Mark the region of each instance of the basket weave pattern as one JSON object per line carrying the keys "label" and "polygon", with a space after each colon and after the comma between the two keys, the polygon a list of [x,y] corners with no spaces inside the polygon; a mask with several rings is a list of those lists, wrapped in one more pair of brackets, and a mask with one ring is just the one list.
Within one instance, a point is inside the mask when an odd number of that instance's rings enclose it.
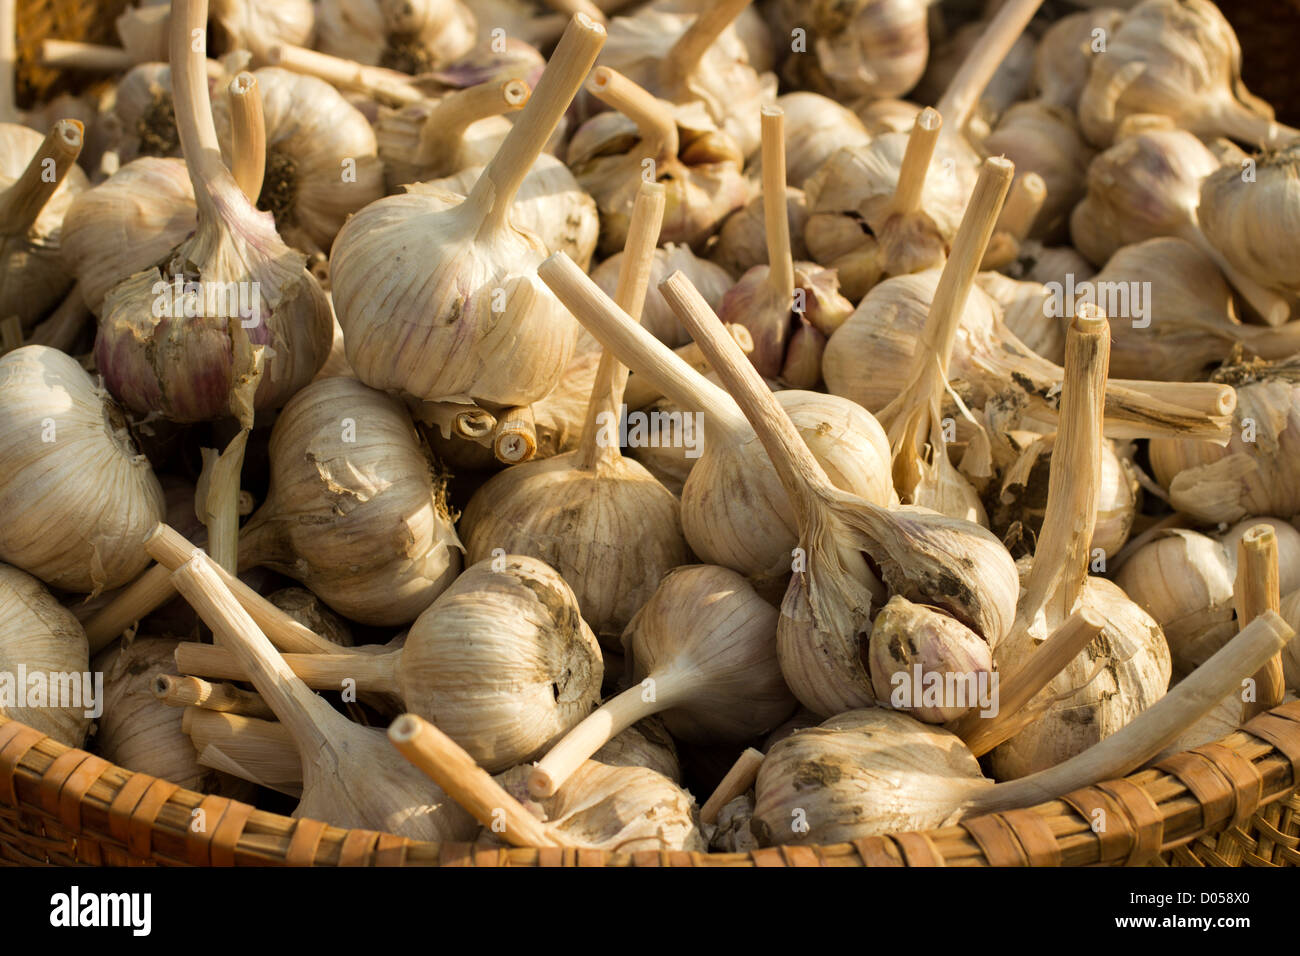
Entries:
{"label": "basket weave pattern", "polygon": [[966,820],[959,825],[925,832],[898,833],[834,845],[764,849],[745,854],[667,852],[611,853],[599,850],[494,848],[462,843],[423,843],[373,831],[339,829],[311,819],[292,819],[223,798],[191,792],[160,779],[122,769],[84,751],[68,748],[23,724],[0,717],[0,864],[16,865],[559,866],[1086,866],[1091,865],[1300,866],[1300,702],[1291,702],[1255,718],[1224,740],[1173,756],[1152,769],[1070,793],[1058,801]]}

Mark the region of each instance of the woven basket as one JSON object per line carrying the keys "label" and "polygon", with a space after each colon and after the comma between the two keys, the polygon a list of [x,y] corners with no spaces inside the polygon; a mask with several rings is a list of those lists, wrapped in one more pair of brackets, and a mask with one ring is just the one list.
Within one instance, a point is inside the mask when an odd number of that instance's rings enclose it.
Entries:
{"label": "woven basket", "polygon": [[[14,865],[545,866],[1086,866],[1091,865],[1298,866],[1300,857],[1300,701],[1260,714],[1223,741],[1170,757],[1154,769],[1073,792],[1059,801],[970,819],[957,826],[923,832],[899,833],[835,845],[765,849],[742,855],[671,852],[609,853],[601,850],[491,848],[461,843],[425,843],[372,831],[339,829],[311,819],[291,819],[223,798],[188,791],[166,781],[120,768],[84,751],[67,748],[26,725],[0,718],[0,863]],[[1093,830],[1094,819],[1106,820],[1099,833]]]}

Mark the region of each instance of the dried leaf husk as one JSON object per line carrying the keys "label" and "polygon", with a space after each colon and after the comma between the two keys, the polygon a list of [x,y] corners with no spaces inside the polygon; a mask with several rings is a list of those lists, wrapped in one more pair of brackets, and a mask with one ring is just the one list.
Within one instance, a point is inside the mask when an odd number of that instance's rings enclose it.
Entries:
{"label": "dried leaf husk", "polygon": [[398,3],[387,0],[320,0],[317,4],[317,46],[321,51],[368,65],[376,65],[412,74],[428,73],[469,52],[474,47],[477,22],[469,7],[458,0],[408,0]]}
{"label": "dried leaf husk", "polygon": [[1107,41],[1123,18],[1121,11],[1104,5],[1065,16],[1051,24],[1042,35],[1035,50],[1031,87],[1034,94],[1044,102],[1075,112],[1081,95],[1091,72],[1092,59],[1103,52]]}

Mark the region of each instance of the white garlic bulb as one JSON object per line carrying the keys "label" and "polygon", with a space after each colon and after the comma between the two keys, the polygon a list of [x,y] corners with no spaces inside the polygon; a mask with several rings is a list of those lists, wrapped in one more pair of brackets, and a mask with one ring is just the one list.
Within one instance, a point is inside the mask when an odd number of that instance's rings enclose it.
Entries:
{"label": "white garlic bulb", "polygon": [[0,482],[0,507],[10,518],[0,529],[0,559],[23,568],[52,586],[82,593],[125,585],[149,563],[142,543],[164,515],[164,494],[147,460],[135,450],[124,417],[109,397],[71,357],[55,349],[37,345],[23,347],[0,357],[0,445],[8,456]]}
{"label": "white garlic bulb", "polygon": [[314,31],[317,6],[309,0],[278,0],[274,3],[264,3],[257,0],[211,0],[211,18],[217,31],[217,47],[223,51],[246,49],[260,55],[269,45],[282,42],[303,46],[310,46]]}
{"label": "white garlic bulb", "polygon": [[1107,5],[1067,15],[1052,23],[1041,37],[1035,52],[1031,87],[1036,96],[1045,103],[1063,107],[1073,112],[1077,109],[1080,96],[1089,79],[1092,58],[1104,52],[1107,41],[1123,18],[1122,12]]}
{"label": "white garlic bulb", "polygon": [[[656,249],[650,270],[647,296],[640,318],[641,325],[661,342],[671,348],[689,344],[690,338],[658,291],[657,284],[673,272],[681,271],[695,284],[713,308],[718,309],[724,296],[734,283],[732,276],[723,268],[695,255],[687,245],[669,242]],[[610,297],[614,296],[624,253],[619,252],[604,260],[591,271],[591,279]],[[584,331],[584,337],[590,340],[590,334]]]}
{"label": "white garlic bulb", "polygon": [[[90,678],[89,651],[85,634],[75,616],[56,600],[36,578],[6,564],[0,564],[0,674],[4,675],[4,689],[0,693],[0,715],[24,723],[70,747],[82,747],[97,700],[84,699],[87,691],[94,698],[94,686],[86,687],[85,680]],[[75,680],[67,686],[84,693],[79,707],[57,703],[52,695],[60,694],[59,674],[75,675]],[[28,680],[19,682],[20,667],[28,674]]]}
{"label": "white garlic bulb", "polygon": [[475,43],[476,18],[469,8],[458,0],[317,0],[317,46],[323,52],[368,65],[376,65],[412,74],[427,73],[468,52]]}
{"label": "white garlic bulb", "polygon": [[[838,148],[867,146],[872,138],[856,114],[829,97],[806,91],[786,93],[776,99],[776,105],[784,111],[786,118],[786,178],[789,187],[801,188]],[[761,158],[750,172],[756,175],[761,168]]]}

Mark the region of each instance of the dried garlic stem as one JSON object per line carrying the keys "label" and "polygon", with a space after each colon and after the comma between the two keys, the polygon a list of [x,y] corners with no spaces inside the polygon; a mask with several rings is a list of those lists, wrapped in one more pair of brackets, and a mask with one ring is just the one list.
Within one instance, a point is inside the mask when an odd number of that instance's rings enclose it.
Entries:
{"label": "dried garlic stem", "polygon": [[501,836],[512,845],[526,847],[569,845],[552,834],[547,827],[506,791],[458,745],[433,725],[416,715],[408,713],[400,716],[390,725],[388,736],[397,751],[415,767],[424,773],[483,825],[496,829],[500,817],[504,817],[505,828]]}
{"label": "dried garlic stem", "polygon": [[42,42],[40,50],[40,61],[42,65],[55,69],[73,69],[91,72],[118,72],[127,70],[134,66],[135,62],[128,52],[119,47],[53,39],[47,39]]}
{"label": "dried garlic stem", "polygon": [[[220,218],[212,194],[213,185],[230,175],[221,158],[220,147],[213,119],[206,72],[206,0],[175,0],[169,28],[169,51],[175,120],[181,147],[194,189],[201,232],[204,220],[215,221]],[[197,50],[193,49],[194,38],[205,38]]]}
{"label": "dried garlic stem", "polygon": [[1101,633],[1106,623],[1092,611],[1079,608],[1041,644],[1032,650],[1019,669],[999,682],[998,714],[985,718],[976,707],[944,728],[962,738],[975,756],[981,756],[1016,734],[1032,715],[1024,713],[1022,709]]}
{"label": "dried garlic stem", "polygon": [[900,166],[897,184],[893,197],[881,220],[886,220],[892,215],[908,215],[920,211],[923,192],[935,149],[943,124],[942,116],[937,110],[927,107],[919,113],[912,128]]}
{"label": "dried garlic stem", "polygon": [[877,416],[888,434],[893,452],[893,475],[896,489],[905,502],[912,500],[926,472],[926,447],[933,458],[948,454],[942,440],[940,417],[953,347],[962,315],[1014,173],[1014,164],[1001,157],[985,160],[934,293],[928,316],[915,352],[907,389]]}
{"label": "dried garlic stem", "polygon": [[274,721],[189,707],[184,712],[182,727],[198,752],[198,763],[299,799],[302,793],[302,774],[300,758],[288,729],[283,725]]}
{"label": "dried garlic stem", "polygon": [[171,569],[156,564],[143,573],[114,597],[112,601],[99,610],[83,624],[92,656],[107,646],[129,628],[175,596],[175,590],[170,580]]}
{"label": "dried garlic stem", "polygon": [[682,83],[695,71],[704,55],[722,33],[749,4],[751,0],[717,0],[702,11],[668,51],[660,66],[661,83],[670,88]]}
{"label": "dried garlic stem", "polygon": [[575,16],[556,48],[528,104],[477,181],[466,201],[485,211],[484,228],[504,228],[516,195],[532,165],[543,150],[591,67],[605,40],[606,34],[603,26],[580,14]]}
{"label": "dried garlic stem", "polygon": [[679,134],[675,117],[665,104],[646,90],[620,73],[607,67],[598,67],[593,73],[589,86],[590,92],[607,105],[631,119],[637,126],[644,153],[658,165],[676,161],[679,151]]}
{"label": "dried garlic stem", "polygon": [[197,516],[203,520],[208,532],[207,551],[219,566],[232,573],[238,571],[240,479],[249,429],[240,430],[219,455],[215,449],[201,448],[203,464],[195,495]]}
{"label": "dried garlic stem", "polygon": [[17,0],[0,0],[0,123],[17,123],[21,119],[16,106],[15,88],[16,66],[16,10]]}
{"label": "dried garlic stem", "polygon": [[1157,755],[1189,727],[1239,688],[1241,680],[1261,667],[1285,646],[1295,633],[1274,611],[1265,611],[1201,666],[1121,729],[1076,756],[1056,766],[1020,779],[995,785],[966,802],[965,815],[974,815],[1039,804],[1076,789],[1125,775]]}
{"label": "dried garlic stem", "polygon": [[[616,287],[615,302],[632,320],[639,323],[654,262],[654,257],[666,204],[666,189],[661,183],[642,182],[634,203]],[[608,350],[604,350],[599,362],[579,443],[576,469],[593,472],[601,462],[615,460],[622,455],[617,443],[609,442],[602,444],[597,440],[604,420],[618,420],[628,377],[628,369]]]}
{"label": "dried garlic stem", "polygon": [[231,125],[232,149],[232,174],[249,201],[256,205],[261,192],[266,166],[266,129],[261,95],[255,75],[242,71],[230,83],[228,89]]}
{"label": "dried garlic stem", "polygon": [[41,146],[33,156],[21,175],[0,196],[0,233],[17,236],[25,235],[35,223],[42,210],[58,188],[75,162],[83,146],[84,126],[77,120],[65,119],[54,123]]}
{"label": "dried garlic stem", "polygon": [[[358,691],[392,694],[401,697],[398,677],[403,657],[401,649],[376,653],[345,649],[329,655],[316,652],[300,653],[285,653],[279,656],[290,673],[308,687],[319,690],[338,690],[350,679]],[[225,680],[248,681],[252,676],[244,662],[224,647],[182,641],[177,647],[174,655],[178,670],[187,675]]]}
{"label": "dried garlic stem", "polygon": [[763,752],[751,747],[745,750],[717,786],[700,811],[700,822],[710,824],[716,822],[718,813],[728,802],[746,792],[753,786],[764,757]]}
{"label": "dried garlic stem", "polygon": [[605,348],[617,355],[635,358],[636,372],[662,394],[687,410],[702,411],[707,414],[708,441],[727,441],[738,444],[748,439],[752,431],[736,404],[726,392],[714,385],[635,322],[601,291],[563,251],[551,256],[538,267],[538,274],[564,304]]}
{"label": "dried garlic stem", "polygon": [[790,236],[786,186],[787,169],[785,150],[785,112],[778,106],[766,104],[761,107],[762,198],[769,269],[766,282],[770,290],[792,309],[794,304],[795,280]]}
{"label": "dried garlic stem", "polygon": [[945,122],[945,133],[952,135],[963,135],[981,95],[1006,56],[1041,6],[1043,0],[1007,0],[996,13],[951,80],[937,107]]}
{"label": "dried garlic stem", "polygon": [[195,677],[160,674],[153,678],[152,689],[155,697],[166,705],[180,707],[195,707],[207,710],[269,720],[274,720],[274,713],[257,694],[223,683],[217,685]]}
{"label": "dried garlic stem", "polygon": [[529,101],[532,91],[528,84],[517,78],[499,82],[487,82],[449,93],[436,102],[422,125],[419,151],[415,163],[426,168],[433,168],[451,162],[467,129],[474,123],[487,118],[522,109]]}
{"label": "dried garlic stem", "polygon": [[[1266,611],[1280,612],[1280,581],[1277,538],[1274,529],[1265,523],[1249,528],[1238,542],[1238,561],[1234,592],[1235,607],[1239,628],[1244,628]],[[1282,662],[1280,653],[1254,674],[1255,700],[1243,702],[1241,723],[1282,703],[1285,693]]]}
{"label": "dried garlic stem", "polygon": [[1006,202],[997,223],[997,232],[1006,234],[1018,241],[1023,241],[1027,236],[1044,203],[1047,193],[1046,183],[1038,173],[1028,172],[1016,178],[1007,196]]}
{"label": "dried garlic stem", "polygon": [[[624,401],[629,409],[640,409],[663,397],[663,393],[642,376],[631,375],[624,393]],[[675,354],[700,375],[706,375],[710,369],[708,362],[696,343],[690,342],[673,350]],[[726,329],[746,356],[753,352],[754,346],[752,334],[748,328],[738,323],[726,323]]]}
{"label": "dried garlic stem", "polygon": [[268,65],[277,66],[298,73],[319,78],[339,88],[361,92],[375,99],[398,105],[408,105],[418,103],[428,98],[426,94],[410,82],[411,77],[398,71],[375,67],[290,44],[280,43],[268,48],[265,55]]}
{"label": "dried garlic stem", "polygon": [[1300,137],[1300,130],[1254,112],[1233,98],[1226,101],[1223,109],[1214,111],[1223,134],[1232,139],[1251,144],[1257,144],[1261,150],[1279,149]]}
{"label": "dried garlic stem", "polygon": [[434,402],[422,401],[411,411],[419,421],[439,428],[444,438],[457,437],[486,445],[497,426],[496,416],[477,405],[454,402]]}
{"label": "dried garlic stem", "polygon": [[497,420],[492,439],[492,446],[497,459],[506,464],[518,464],[530,460],[536,452],[537,446],[536,426],[532,406],[517,406],[504,412]]}

